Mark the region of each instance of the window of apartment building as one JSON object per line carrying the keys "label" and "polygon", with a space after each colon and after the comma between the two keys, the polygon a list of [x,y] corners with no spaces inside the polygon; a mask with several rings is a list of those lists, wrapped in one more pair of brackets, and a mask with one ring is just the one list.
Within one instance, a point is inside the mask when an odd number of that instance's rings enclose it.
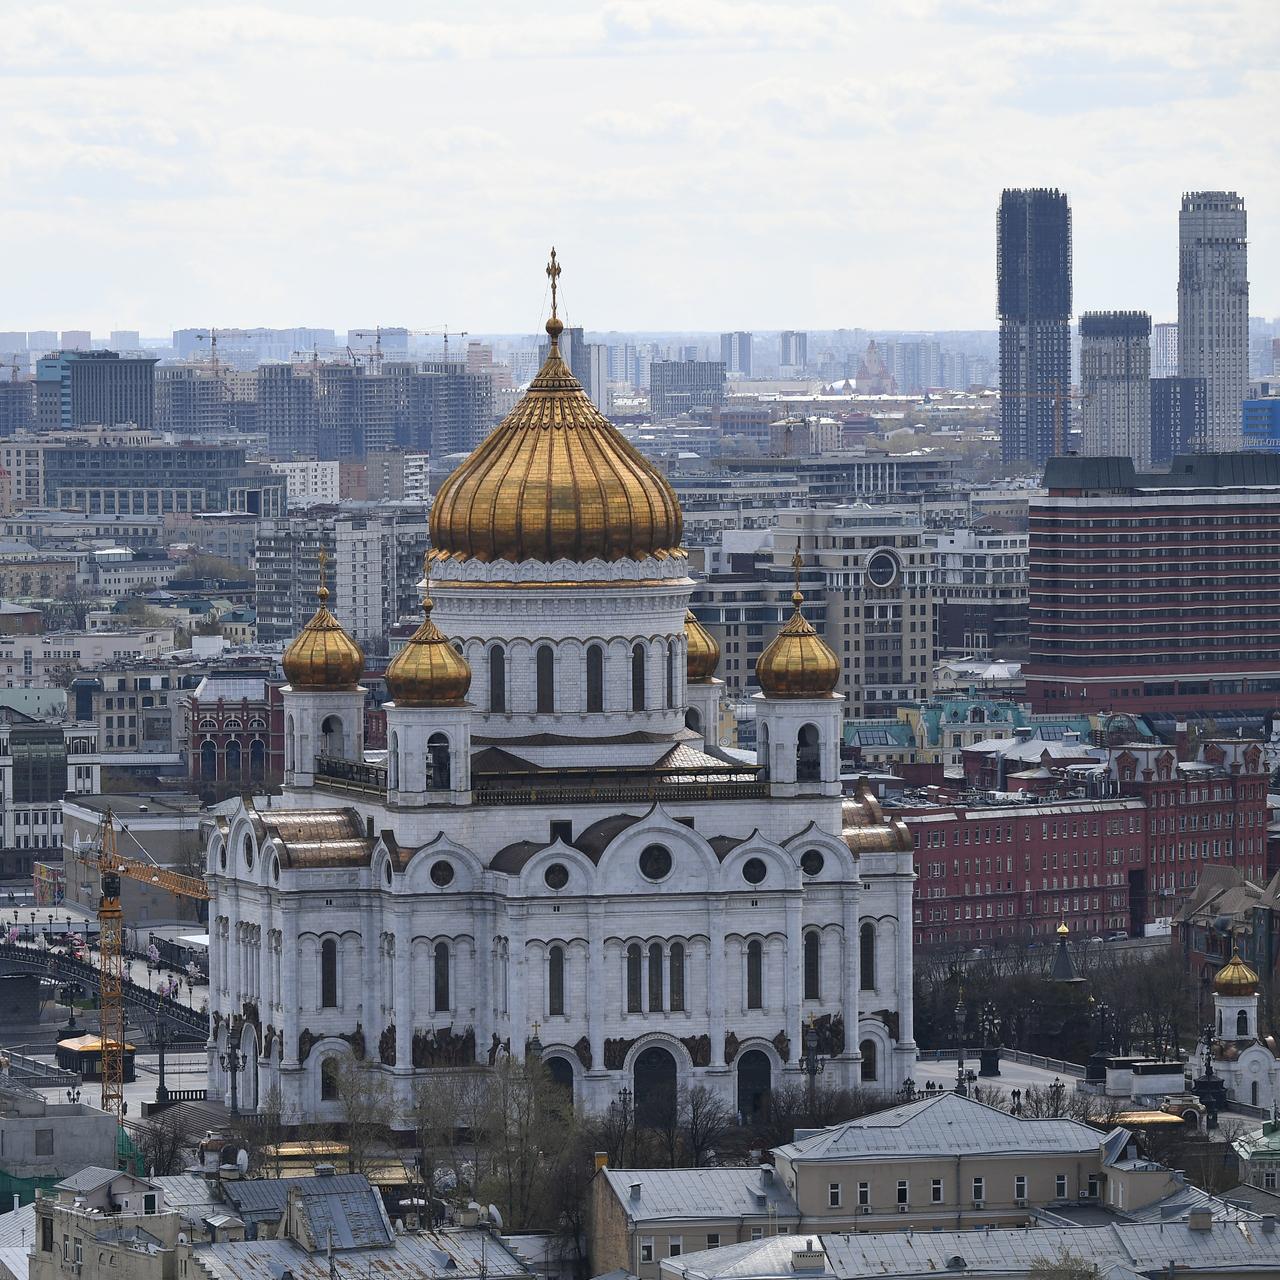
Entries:
{"label": "window of apartment building", "polygon": [[983,1177],[974,1177],[972,1181],[972,1198],[975,1202],[985,1199],[984,1191],[985,1187]]}
{"label": "window of apartment building", "polygon": [[1022,1200],[1027,1198],[1027,1180],[1025,1175],[1016,1175],[1014,1179],[1014,1193],[1015,1199]]}
{"label": "window of apartment building", "polygon": [[943,1180],[935,1178],[931,1183],[931,1202],[934,1204],[942,1204],[944,1195],[943,1186]]}
{"label": "window of apartment building", "polygon": [[909,1182],[906,1180],[898,1180],[897,1185],[897,1205],[907,1205],[909,1202]]}
{"label": "window of apartment building", "polygon": [[1273,1190],[1277,1188],[1277,1170],[1274,1168],[1268,1168],[1263,1170],[1263,1185],[1264,1189]]}
{"label": "window of apartment building", "polygon": [[1091,1198],[1097,1198],[1099,1194],[1100,1184],[1098,1175],[1094,1174],[1089,1174],[1087,1182],[1087,1195]]}
{"label": "window of apartment building", "polygon": [[869,1182],[859,1182],[857,1186],[858,1206],[870,1206]]}
{"label": "window of apartment building", "polygon": [[652,1263],[654,1260],[654,1242],[652,1238],[641,1238],[639,1245],[639,1259],[641,1263]]}
{"label": "window of apartment building", "polygon": [[679,1256],[682,1252],[683,1240],[682,1236],[668,1236],[668,1256],[673,1258]]}
{"label": "window of apartment building", "polygon": [[41,1221],[41,1250],[48,1253],[53,1251],[54,1245],[54,1240],[53,1223],[51,1218],[43,1218]]}
{"label": "window of apartment building", "polygon": [[764,1228],[761,1226],[753,1226],[750,1230],[750,1237],[752,1241],[758,1241],[764,1239]]}
{"label": "window of apartment building", "polygon": [[1067,1194],[1067,1179],[1066,1175],[1060,1174],[1055,1177],[1055,1194],[1057,1198],[1065,1198]]}
{"label": "window of apartment building", "polygon": [[708,1249],[720,1247],[720,1233],[708,1233],[706,1237],[706,1246]]}
{"label": "window of apartment building", "polygon": [[842,1202],[842,1197],[841,1184],[837,1182],[829,1183],[828,1190],[828,1203],[829,1207],[836,1208],[840,1207]]}

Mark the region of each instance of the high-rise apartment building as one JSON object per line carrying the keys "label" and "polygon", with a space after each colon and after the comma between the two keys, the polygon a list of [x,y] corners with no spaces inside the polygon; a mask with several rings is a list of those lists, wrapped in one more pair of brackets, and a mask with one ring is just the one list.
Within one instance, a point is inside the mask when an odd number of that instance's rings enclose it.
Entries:
{"label": "high-rise apartment building", "polygon": [[726,371],[724,362],[691,361],[654,361],[649,368],[650,405],[653,418],[661,419],[696,410],[714,408],[723,402]]}
{"label": "high-rise apartment building", "polygon": [[1128,456],[1140,470],[1150,468],[1151,456],[1150,316],[1143,311],[1085,312],[1079,322],[1081,342],[1082,453],[1088,456]]}
{"label": "high-rise apartment building", "polygon": [[807,332],[791,331],[783,331],[779,337],[779,371],[784,374],[788,372],[797,373],[803,372],[807,365]]}
{"label": "high-rise apartment building", "polygon": [[1234,192],[1199,192],[1184,194],[1179,220],[1178,336],[1179,375],[1204,378],[1206,389],[1206,420],[1203,435],[1193,443],[1197,451],[1218,452],[1241,448],[1241,406],[1247,392],[1249,341],[1248,327],[1247,226],[1244,200]]}
{"label": "high-rise apartment building", "polygon": [[1191,452],[1195,440],[1203,437],[1206,407],[1204,378],[1153,377],[1151,384],[1151,458],[1153,465],[1166,465],[1180,454]]}
{"label": "high-rise apartment building", "polygon": [[751,378],[752,374],[752,356],[753,334],[744,330],[721,334],[721,360],[729,377]]}
{"label": "high-rise apartment building", "polygon": [[1041,464],[1065,447],[1070,391],[1070,318],[1072,307],[1071,250],[1071,215],[1066,195],[1055,189],[1005,189],[999,206],[997,232],[998,307],[1000,318],[1001,452],[1004,462]]}
{"label": "high-rise apartment building", "polygon": [[13,381],[0,381],[0,437],[9,437],[20,431],[30,430],[34,421],[34,383],[29,379],[21,379]]}
{"label": "high-rise apartment building", "polygon": [[1165,322],[1152,325],[1151,345],[1151,369],[1153,378],[1177,377],[1178,373],[1178,324]]}
{"label": "high-rise apartment building", "polygon": [[109,335],[109,346],[111,350],[135,352],[141,349],[140,331],[112,330]]}
{"label": "high-rise apartment building", "polygon": [[420,617],[423,564],[429,541],[426,512],[416,504],[372,506],[368,512],[343,513],[334,520],[335,563],[333,577],[333,609],[342,624],[365,646],[380,646],[400,618]]}
{"label": "high-rise apartment building", "polygon": [[1280,692],[1280,458],[1280,453],[1187,454],[1175,458],[1169,473],[1138,473],[1128,458],[1056,458],[1046,469],[1047,496],[1032,499],[1029,517],[1029,661],[1024,667],[1032,708],[1039,712],[1213,713],[1274,711]]}
{"label": "high-rise apartment building", "polygon": [[926,542],[935,547],[935,598],[936,646],[939,657],[1025,658],[1027,639],[1027,534],[1004,529],[978,527],[926,534]]}
{"label": "high-rise apartment building", "polygon": [[608,345],[596,343],[587,345],[588,378],[582,383],[592,402],[601,413],[607,414],[610,408],[609,399],[610,366]]}
{"label": "high-rise apartment building", "polygon": [[155,372],[155,428],[160,431],[173,433],[180,437],[201,437],[232,431],[235,425],[231,392],[221,370],[205,365],[174,365],[158,367]]}
{"label": "high-rise apartment building", "polygon": [[63,350],[89,351],[92,347],[92,339],[90,330],[68,330],[61,333],[61,346]]}
{"label": "high-rise apartment building", "polygon": [[152,429],[154,421],[154,358],[146,357],[124,359],[116,352],[63,350],[37,360],[36,385],[36,425],[38,430],[57,430],[96,424],[108,427],[131,423],[144,430]]}
{"label": "high-rise apartment building", "polygon": [[316,446],[317,414],[314,388],[316,364],[294,364],[263,365],[258,374],[257,401],[258,429],[266,435],[269,452],[273,457],[287,459],[296,456],[314,456]]}

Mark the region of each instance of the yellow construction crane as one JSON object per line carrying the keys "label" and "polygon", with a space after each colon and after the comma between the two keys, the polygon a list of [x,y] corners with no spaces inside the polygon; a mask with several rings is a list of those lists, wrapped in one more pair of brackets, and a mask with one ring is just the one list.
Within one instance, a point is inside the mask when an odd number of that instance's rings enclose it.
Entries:
{"label": "yellow construction crane", "polygon": [[[384,333],[404,334],[411,337],[430,336],[442,336],[444,341],[444,360],[448,360],[449,339],[451,335],[447,325],[427,330],[406,329],[384,330],[379,325],[373,330],[353,330],[348,332],[348,338],[374,338],[374,345],[369,351],[360,353],[368,359],[375,373],[380,372],[384,356],[382,348],[382,337]],[[454,331],[452,337],[468,337],[468,331]],[[357,354],[348,346],[347,351],[354,361]]]}
{"label": "yellow construction crane", "polygon": [[[99,1017],[101,1052],[101,1107],[122,1121],[124,1116],[123,1073],[125,1036],[124,993],[125,970],[124,953],[124,916],[120,897],[123,877],[162,888],[178,896],[207,901],[210,896],[204,879],[180,873],[119,854],[113,811],[108,807],[93,842],[73,850],[74,859],[96,866],[100,882],[100,897],[97,915],[99,923]],[[96,847],[96,858],[91,856]]]}

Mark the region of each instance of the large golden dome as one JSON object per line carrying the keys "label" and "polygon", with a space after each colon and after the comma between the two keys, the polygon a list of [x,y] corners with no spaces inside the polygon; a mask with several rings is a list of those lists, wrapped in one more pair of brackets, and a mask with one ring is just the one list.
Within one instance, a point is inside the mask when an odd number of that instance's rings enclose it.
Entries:
{"label": "large golden dome", "polygon": [[703,626],[691,611],[687,611],[685,618],[685,632],[687,644],[687,680],[692,683],[706,683],[714,677],[720,658],[720,646],[714,637]]}
{"label": "large golden dome", "polygon": [[441,485],[430,511],[432,558],[551,562],[682,556],[683,517],[675,493],[663,475],[628,443],[592,402],[560,356],[558,338],[564,327],[555,312],[555,281],[560,271],[553,254],[549,272],[553,286],[552,316],[545,327],[552,341],[546,362],[512,412]]}
{"label": "large golden dome", "polygon": [[1232,956],[1226,965],[1216,973],[1213,984],[1216,993],[1226,996],[1252,996],[1258,993],[1259,975],[1241,959],[1238,950],[1233,950]]}
{"label": "large golden dome", "polygon": [[766,696],[776,698],[815,698],[832,695],[840,676],[840,665],[837,656],[824,642],[800,611],[804,598],[799,589],[800,558],[798,551],[794,563],[797,575],[797,585],[792,597],[795,612],[758,658],[756,668],[757,680]]}
{"label": "large golden dome", "polygon": [[318,608],[313,616],[286,649],[281,662],[290,687],[296,690],[348,690],[355,687],[363,671],[364,657],[362,650],[348,634],[327,606],[329,592],[324,583],[324,555],[321,559],[321,584],[317,592]]}
{"label": "large golden dome", "polygon": [[468,663],[452,646],[431,619],[432,602],[428,593],[423,600],[424,618],[418,629],[387,667],[386,680],[389,692],[398,707],[441,707],[462,705],[469,689],[472,673]]}

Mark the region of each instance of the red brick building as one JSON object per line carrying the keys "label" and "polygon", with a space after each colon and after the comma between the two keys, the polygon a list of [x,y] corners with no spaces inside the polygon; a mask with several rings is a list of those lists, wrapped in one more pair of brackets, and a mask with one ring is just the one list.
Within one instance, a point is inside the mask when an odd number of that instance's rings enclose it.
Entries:
{"label": "red brick building", "polygon": [[190,780],[198,793],[232,794],[254,786],[279,784],[283,776],[284,750],[284,721],[280,685],[259,675],[212,673],[186,695],[184,716]]}
{"label": "red brick building", "polygon": [[1191,455],[1175,459],[1170,473],[1137,474],[1130,458],[1052,458],[1046,469],[1047,496],[1032,502],[1029,514],[1029,662],[1023,667],[1033,711],[1058,713],[1106,709],[1134,714],[1251,711],[1264,716],[1280,704],[1280,454]]}
{"label": "red brick building", "polygon": [[1070,764],[1057,771],[1057,792],[1024,802],[905,806],[898,810],[913,834],[916,849],[915,940],[918,946],[991,941],[1048,939],[1064,919],[1076,936],[1104,936],[1115,931],[1141,935],[1145,925],[1169,919],[1194,891],[1203,867],[1230,866],[1257,880],[1267,873],[1268,776],[1260,742],[1222,738],[1205,743],[1196,762],[1179,762],[1173,749],[1161,744],[1140,744],[1099,751],[1093,764]]}

